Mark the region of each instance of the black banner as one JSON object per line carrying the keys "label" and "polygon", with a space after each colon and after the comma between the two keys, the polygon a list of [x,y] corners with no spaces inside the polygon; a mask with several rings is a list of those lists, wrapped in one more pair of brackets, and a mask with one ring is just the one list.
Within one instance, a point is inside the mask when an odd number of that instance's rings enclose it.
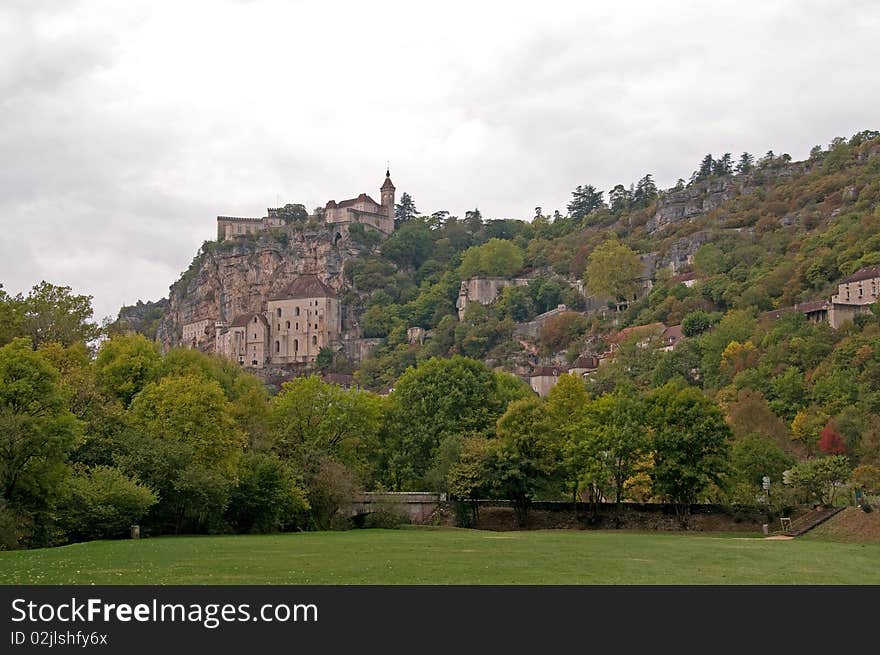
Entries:
{"label": "black banner", "polygon": [[79,586],[61,587],[9,586],[0,588],[4,632],[0,641],[0,654],[77,649],[81,652],[145,653],[342,652],[379,653],[496,650],[539,652],[560,648],[593,649],[599,647],[629,651],[640,648],[701,652],[736,646],[757,652],[769,648],[807,647],[809,653],[823,643],[838,649],[867,639],[878,597],[877,587],[518,587],[345,586],[211,587]]}

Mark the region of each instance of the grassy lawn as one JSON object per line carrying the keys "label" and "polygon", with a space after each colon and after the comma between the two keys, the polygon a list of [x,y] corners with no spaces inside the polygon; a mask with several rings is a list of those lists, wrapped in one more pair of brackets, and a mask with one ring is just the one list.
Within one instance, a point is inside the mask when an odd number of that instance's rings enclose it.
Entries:
{"label": "grassy lawn", "polygon": [[0,584],[691,584],[880,584],[880,544],[854,544],[814,539],[766,542],[758,535],[645,533],[578,531],[489,532],[468,530],[415,528],[395,530],[365,530],[261,536],[176,537],[86,543],[41,550],[0,552]]}

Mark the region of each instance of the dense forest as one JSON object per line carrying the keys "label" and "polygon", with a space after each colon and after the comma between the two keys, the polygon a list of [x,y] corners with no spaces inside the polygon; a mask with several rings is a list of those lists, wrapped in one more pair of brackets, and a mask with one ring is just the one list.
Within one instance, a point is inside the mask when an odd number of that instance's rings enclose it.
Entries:
{"label": "dense forest", "polygon": [[[43,282],[26,295],[0,294],[0,547],[36,546],[123,535],[137,521],[147,534],[332,528],[347,524],[339,509],[362,489],[434,489],[450,493],[468,524],[467,502],[481,497],[512,500],[522,523],[535,499],[637,500],[673,502],[685,524],[689,503],[707,501],[738,505],[761,505],[773,514],[801,502],[832,503],[847,487],[880,491],[880,307],[836,329],[793,312],[770,318],[767,311],[832,296],[839,278],[880,261],[880,137],[872,131],[814,148],[808,161],[793,163],[787,155],[705,157],[689,180],[659,191],[649,175],[605,194],[588,184],[576,188],[565,214],[536,211],[532,221],[485,220],[476,209],[461,219],[441,210],[424,216],[406,193],[397,208],[398,230],[384,242],[365,230],[362,255],[345,263],[350,288],[341,302],[358,307],[365,335],[384,339],[370,358],[356,365],[331,352],[320,363],[323,371],[354,372],[363,389],[343,389],[314,375],[289,381],[273,396],[259,380],[230,362],[191,350],[161,350],[145,335],[94,326],[89,298]],[[684,338],[673,351],[633,334],[615,342],[614,356],[587,379],[564,374],[545,400],[512,372],[517,361],[574,361],[579,355],[604,353],[621,329],[658,323],[682,326]],[[475,275],[529,278],[528,285],[506,287],[491,305],[471,304],[461,322],[454,306],[462,280]],[[570,309],[544,324],[534,344],[515,336],[514,327],[562,303]],[[709,196],[721,198],[707,210],[665,223],[663,208]],[[641,286],[646,254],[655,262],[676,261],[677,266],[655,265],[651,289]],[[406,330],[415,325],[430,331],[424,343],[410,344]],[[691,287],[674,279],[681,273],[694,273]],[[762,477],[770,476],[773,494],[762,490]]]}

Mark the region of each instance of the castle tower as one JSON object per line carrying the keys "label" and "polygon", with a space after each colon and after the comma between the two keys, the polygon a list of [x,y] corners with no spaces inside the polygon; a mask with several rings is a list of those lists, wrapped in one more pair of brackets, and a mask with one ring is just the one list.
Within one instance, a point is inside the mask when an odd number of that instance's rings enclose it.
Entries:
{"label": "castle tower", "polygon": [[381,187],[381,204],[390,220],[390,227],[389,232],[394,230],[395,208],[395,188],[390,178],[390,169],[387,169],[385,181]]}

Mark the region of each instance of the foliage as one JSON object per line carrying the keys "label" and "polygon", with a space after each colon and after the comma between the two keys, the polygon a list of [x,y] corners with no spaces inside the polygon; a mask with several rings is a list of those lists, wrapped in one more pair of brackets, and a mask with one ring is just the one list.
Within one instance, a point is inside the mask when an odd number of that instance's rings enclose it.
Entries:
{"label": "foliage", "polygon": [[96,363],[97,376],[105,392],[123,402],[126,406],[130,405],[132,400],[145,386],[158,378],[161,361],[161,357],[155,344],[147,340],[142,334],[129,334],[127,335],[117,335],[104,342],[98,352]]}
{"label": "foliage", "polygon": [[811,459],[797,464],[790,469],[788,483],[806,493],[816,500],[821,505],[830,506],[839,492],[841,486],[849,480],[852,472],[848,459],[842,455],[833,455],[826,457]]}
{"label": "foliage", "polygon": [[615,240],[609,240],[596,247],[590,255],[584,274],[585,283],[590,293],[600,297],[608,297],[619,300],[631,300],[638,290],[642,266],[641,261],[636,253],[625,245]]}
{"label": "foliage", "polygon": [[68,480],[59,509],[63,518],[62,525],[69,537],[75,540],[111,538],[125,536],[129,533],[130,526],[137,523],[158,500],[157,496],[150,488],[127,476],[117,468],[100,465],[85,471],[78,472]]}
{"label": "foliage", "polygon": [[519,272],[523,265],[523,255],[521,249],[511,241],[493,238],[479,246],[474,246],[465,251],[457,274],[463,279],[473,277],[478,275],[494,277],[509,277]]}
{"label": "foliage", "polygon": [[231,492],[226,514],[231,526],[239,533],[261,533],[282,531],[301,526],[310,507],[307,498],[307,493],[294,471],[277,456],[265,453],[253,452],[244,454],[238,463],[237,483]]}

